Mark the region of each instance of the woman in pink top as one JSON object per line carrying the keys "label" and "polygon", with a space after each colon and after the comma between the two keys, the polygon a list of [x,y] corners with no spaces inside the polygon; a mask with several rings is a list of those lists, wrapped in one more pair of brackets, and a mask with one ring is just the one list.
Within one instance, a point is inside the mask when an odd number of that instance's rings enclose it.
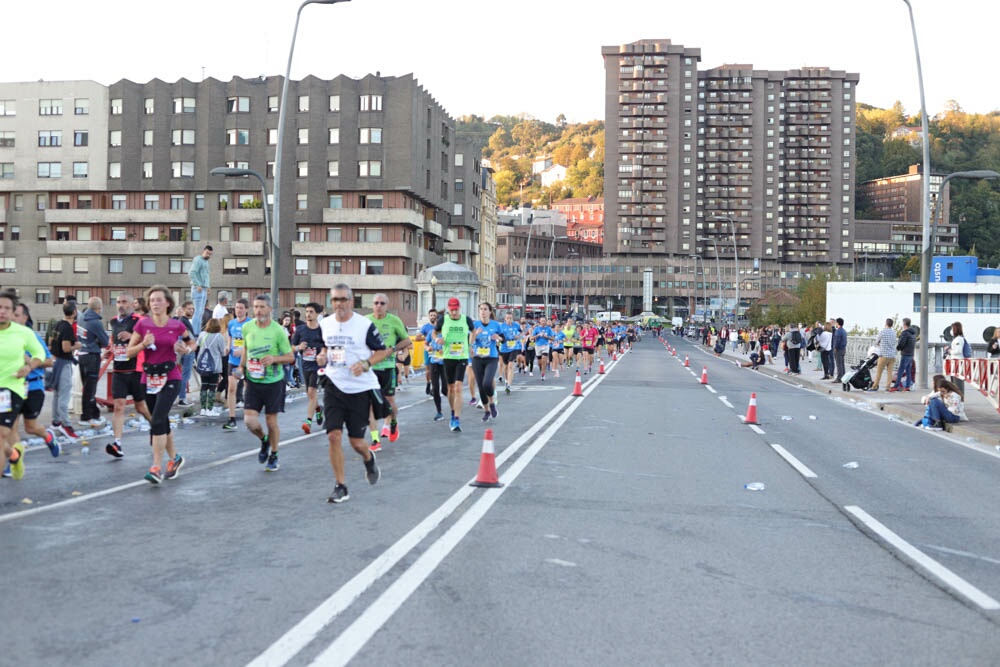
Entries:
{"label": "woman in pink top", "polygon": [[[146,402],[152,418],[150,423],[152,439],[153,463],[144,478],[151,483],[158,484],[164,479],[172,479],[177,475],[185,460],[175,450],[173,438],[170,432],[169,411],[178,395],[181,381],[181,369],[178,363],[180,356],[194,350],[196,344],[183,323],[168,316],[174,307],[174,300],[165,286],[155,284],[147,291],[146,302],[150,310],[149,316],[140,320],[135,326],[127,351],[128,356],[133,358],[143,352],[141,383],[146,385]],[[165,450],[169,458],[165,474],[161,473],[161,464]]]}

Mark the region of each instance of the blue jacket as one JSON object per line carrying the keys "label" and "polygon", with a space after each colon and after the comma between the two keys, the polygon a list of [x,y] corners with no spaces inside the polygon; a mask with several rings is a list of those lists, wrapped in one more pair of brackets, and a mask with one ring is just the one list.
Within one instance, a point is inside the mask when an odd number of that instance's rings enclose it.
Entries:
{"label": "blue jacket", "polygon": [[846,351],[847,343],[847,335],[846,331],[843,327],[839,327],[833,332],[832,347],[833,350],[842,350]]}

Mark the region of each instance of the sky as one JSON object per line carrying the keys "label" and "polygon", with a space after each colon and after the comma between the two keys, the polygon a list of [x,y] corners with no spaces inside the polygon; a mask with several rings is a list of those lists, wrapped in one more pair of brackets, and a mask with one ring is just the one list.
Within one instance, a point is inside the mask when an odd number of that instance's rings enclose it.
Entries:
{"label": "sky", "polygon": [[[700,70],[728,63],[752,64],[756,69],[784,70],[816,65],[860,74],[858,101],[884,108],[899,100],[908,114],[920,112],[919,89],[909,14],[904,0],[684,0],[617,0],[609,4],[559,0],[514,0],[475,2],[468,0],[354,0],[341,4],[304,7],[291,72],[293,80],[312,74],[324,79],[343,74],[356,78],[379,71],[383,76],[412,74],[451,116],[527,115],[551,123],[562,113],[570,123],[604,119],[604,66],[600,47],[648,39],[669,39],[672,43],[701,50]],[[4,58],[0,81],[18,81],[91,79],[106,85],[124,78],[134,81],[245,77],[284,74],[299,0],[172,0],[162,3],[127,0],[48,0],[40,3],[10,1],[4,12]],[[1000,108],[1000,90],[992,38],[1000,17],[1000,3],[977,0],[912,0],[920,49],[928,113],[933,116],[954,99],[967,112],[986,113]]]}

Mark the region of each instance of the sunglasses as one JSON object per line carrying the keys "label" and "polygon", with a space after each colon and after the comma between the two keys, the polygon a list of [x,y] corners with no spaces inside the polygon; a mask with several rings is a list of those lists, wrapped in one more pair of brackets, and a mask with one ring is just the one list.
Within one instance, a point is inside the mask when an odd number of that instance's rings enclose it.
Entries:
{"label": "sunglasses", "polygon": [[342,302],[346,302],[350,300],[348,297],[333,297],[332,296],[331,301],[337,303]]}
{"label": "sunglasses", "polygon": [[374,301],[373,304],[376,305],[387,305],[387,302],[381,301]]}

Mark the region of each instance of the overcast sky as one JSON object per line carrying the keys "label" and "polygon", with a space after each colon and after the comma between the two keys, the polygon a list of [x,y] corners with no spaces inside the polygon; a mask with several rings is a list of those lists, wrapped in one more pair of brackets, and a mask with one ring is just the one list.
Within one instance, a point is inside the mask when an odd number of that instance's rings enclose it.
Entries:
{"label": "overcast sky", "polygon": [[[571,123],[603,118],[604,68],[600,47],[654,38],[701,49],[701,69],[734,62],[774,71],[819,65],[860,74],[858,100],[884,108],[900,100],[909,114],[919,112],[919,96],[909,15],[904,0],[714,0],[707,2],[664,0],[619,0],[603,3],[556,0],[506,0],[494,3],[465,0],[353,0],[345,4],[306,6],[299,31],[291,77],[297,79],[312,73],[318,77],[413,74],[452,116],[525,113],[550,122],[563,113]],[[124,78],[135,81],[216,78],[284,74],[298,0],[176,0],[140,3],[133,0],[47,0],[40,2],[6,1],[4,11],[4,62],[0,75],[5,81],[92,79],[107,85]],[[983,113],[1000,108],[995,44],[1000,6],[991,0],[913,0],[929,111],[932,116],[954,98],[966,111]]]}

